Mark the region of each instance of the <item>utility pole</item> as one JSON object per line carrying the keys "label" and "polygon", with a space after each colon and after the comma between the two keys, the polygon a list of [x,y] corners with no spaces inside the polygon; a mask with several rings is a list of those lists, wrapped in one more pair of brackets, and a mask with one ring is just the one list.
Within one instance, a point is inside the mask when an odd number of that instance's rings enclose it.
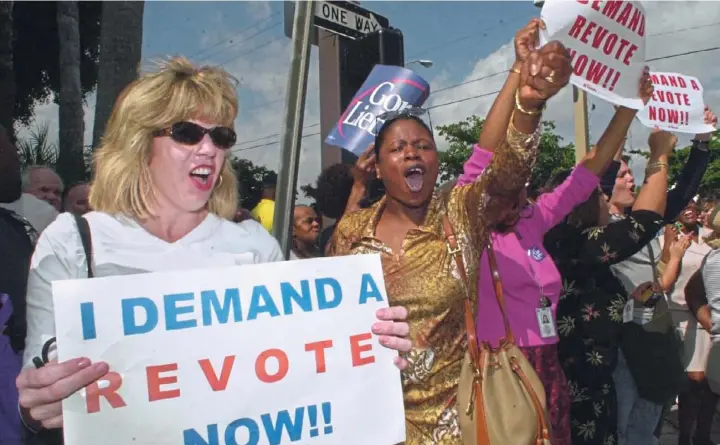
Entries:
{"label": "utility pole", "polygon": [[287,96],[284,121],[285,125],[283,136],[278,182],[278,192],[275,205],[273,231],[273,235],[279,242],[285,259],[289,257],[291,234],[291,226],[294,204],[294,194],[296,187],[299,164],[305,103],[306,97],[314,6],[314,0],[296,1],[293,25],[291,62],[288,79]]}
{"label": "utility pole", "polygon": [[575,141],[575,149],[576,163],[579,163],[587,153],[589,148],[589,128],[588,121],[587,98],[586,92],[573,85],[573,91],[574,113]]}
{"label": "utility pole", "polygon": [[[573,85],[574,121],[575,151],[576,163],[579,163],[587,153],[589,148],[589,128],[588,123],[587,96],[585,91],[580,89]],[[533,0],[534,6],[542,8],[545,0]]]}

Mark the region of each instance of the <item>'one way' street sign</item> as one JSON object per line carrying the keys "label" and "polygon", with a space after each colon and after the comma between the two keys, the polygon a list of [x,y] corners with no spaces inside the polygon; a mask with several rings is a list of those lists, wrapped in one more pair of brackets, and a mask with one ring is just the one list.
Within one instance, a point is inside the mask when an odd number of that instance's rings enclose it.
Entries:
{"label": "'one way' street sign", "polygon": [[[315,31],[312,36],[312,44],[317,46],[317,29],[321,28],[340,35],[353,39],[359,38],[370,32],[389,27],[389,19],[363,8],[351,1],[315,1],[314,12],[314,23]],[[292,29],[295,1],[286,1],[284,9],[284,28],[285,34],[288,38],[292,38]]]}
{"label": "'one way' street sign", "polygon": [[353,39],[361,37],[366,34],[389,26],[389,22],[387,18],[377,15],[372,12],[357,5],[346,1],[316,1],[314,8],[314,24],[318,27]]}

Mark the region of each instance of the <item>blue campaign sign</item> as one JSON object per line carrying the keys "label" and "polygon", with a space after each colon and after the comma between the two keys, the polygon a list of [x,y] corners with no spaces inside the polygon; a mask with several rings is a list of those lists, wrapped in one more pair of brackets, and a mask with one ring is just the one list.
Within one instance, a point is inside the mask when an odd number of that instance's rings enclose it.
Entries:
{"label": "blue campaign sign", "polygon": [[368,146],[374,142],[376,132],[381,126],[383,121],[376,118],[389,111],[397,111],[410,107],[419,107],[425,102],[430,93],[430,86],[422,77],[412,71],[402,67],[381,65],[375,65],[372,71],[326,138],[325,142],[345,149],[357,155],[361,154]]}

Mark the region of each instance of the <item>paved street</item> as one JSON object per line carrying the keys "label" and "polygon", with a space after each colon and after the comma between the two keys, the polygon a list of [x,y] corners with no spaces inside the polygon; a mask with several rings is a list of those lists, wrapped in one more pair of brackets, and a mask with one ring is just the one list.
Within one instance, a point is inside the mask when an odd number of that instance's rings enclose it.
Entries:
{"label": "paved street", "polygon": [[[666,418],[665,424],[663,430],[660,440],[660,445],[677,445],[678,433],[677,406],[674,406]],[[715,417],[712,439],[717,443],[720,444],[720,412]]]}

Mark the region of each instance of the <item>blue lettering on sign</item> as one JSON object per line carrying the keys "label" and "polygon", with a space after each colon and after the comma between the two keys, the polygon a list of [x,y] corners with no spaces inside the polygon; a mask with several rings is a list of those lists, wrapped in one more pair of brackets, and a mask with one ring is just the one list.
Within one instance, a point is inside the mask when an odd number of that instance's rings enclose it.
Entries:
{"label": "blue lettering on sign", "polygon": [[360,291],[359,304],[365,304],[369,298],[375,299],[377,301],[384,301],[378,287],[373,278],[371,274],[367,273],[363,273],[361,282]]}
{"label": "blue lettering on sign", "polygon": [[179,316],[185,314],[192,314],[195,308],[191,305],[178,306],[179,301],[180,302],[194,301],[194,293],[180,293],[178,294],[169,294],[164,296],[164,305],[166,329],[169,330],[177,330],[197,327],[197,321],[194,319],[179,320]]}
{"label": "blue lettering on sign", "polygon": [[[273,415],[269,413],[261,414],[258,420],[247,417],[237,419],[229,423],[222,434],[218,424],[211,424],[206,426],[206,435],[193,428],[183,430],[183,445],[258,445],[262,434],[270,445],[278,445],[289,442],[297,442],[303,439],[304,426],[307,422],[309,437],[333,434],[332,419],[332,407],[330,402],[323,402],[318,410],[317,404],[305,407],[298,407],[293,410],[282,410]],[[319,411],[322,416],[317,416]]]}
{"label": "blue lettering on sign", "polygon": [[80,304],[81,325],[82,325],[83,340],[95,339],[97,335],[96,333],[96,329],[94,311],[94,303],[90,302],[85,302]]}
{"label": "blue lettering on sign", "polygon": [[[318,303],[318,309],[322,310],[325,309],[331,309],[336,307],[342,302],[342,290],[338,281],[332,278],[322,278],[315,280]],[[332,291],[332,299],[328,300],[325,288],[328,285]]]}
{"label": "blue lettering on sign", "polygon": [[[122,316],[124,332],[124,336],[143,334],[151,331],[157,326],[158,320],[158,308],[151,299],[144,297],[137,297],[122,300],[121,306],[122,308]],[[136,309],[141,309],[145,311],[146,320],[144,324],[138,324],[136,317]]]}
{"label": "blue lettering on sign", "polygon": [[215,313],[216,318],[220,324],[224,324],[228,323],[231,309],[233,314],[233,322],[238,322],[242,321],[241,307],[239,290],[236,288],[229,288],[225,290],[223,303],[221,304],[218,298],[217,293],[213,290],[207,290],[201,291],[201,304],[203,319],[203,326],[208,326],[212,324],[212,313]]}
{"label": "blue lettering on sign", "polygon": [[543,253],[541,249],[536,246],[531,247],[528,252],[531,257],[536,261],[540,262],[541,261],[545,258],[545,254]]}

